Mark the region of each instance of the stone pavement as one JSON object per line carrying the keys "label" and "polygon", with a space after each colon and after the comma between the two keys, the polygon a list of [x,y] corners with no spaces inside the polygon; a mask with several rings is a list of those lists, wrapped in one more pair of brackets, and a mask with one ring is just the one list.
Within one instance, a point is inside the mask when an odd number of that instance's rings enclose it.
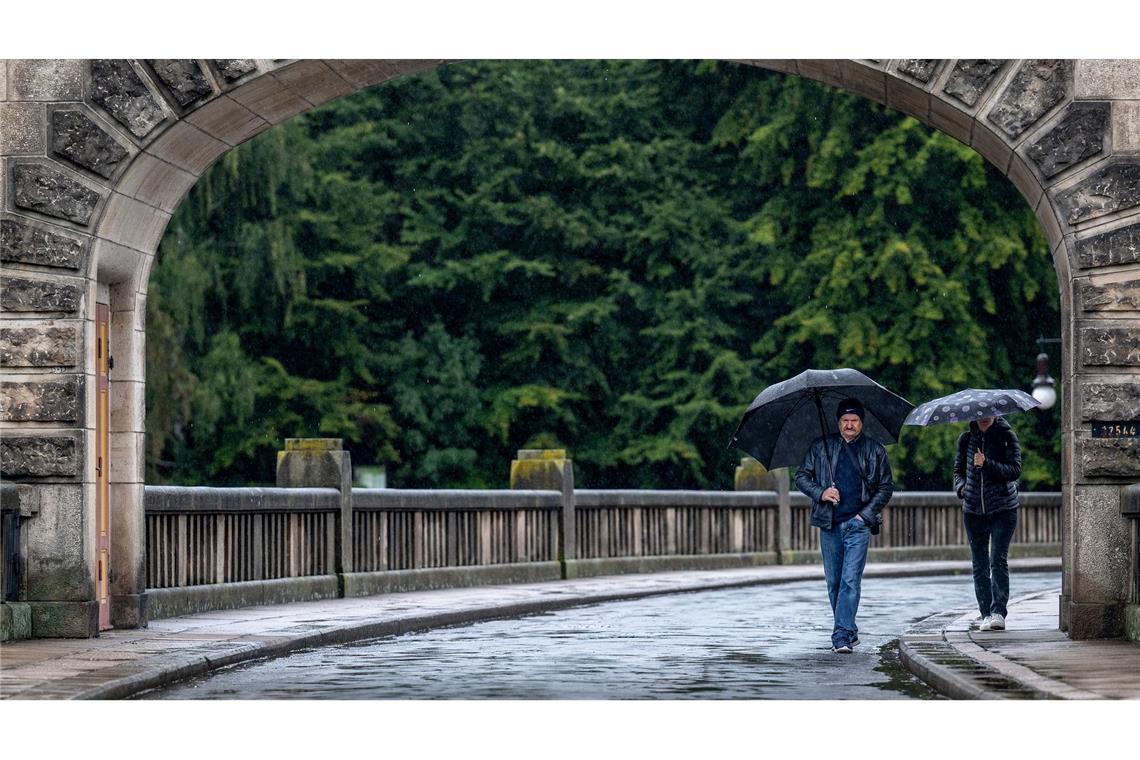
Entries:
{"label": "stone pavement", "polygon": [[[711,571],[672,572],[460,589],[448,589],[227,610],[153,621],[148,629],[109,631],[97,638],[17,641],[0,644],[0,697],[7,699],[119,699],[225,666],[257,658],[277,656],[303,648],[345,642],[479,620],[512,617],[585,604],[680,592],[822,579],[822,569],[812,564]],[[957,697],[1044,695],[1057,698],[1140,697],[1140,646],[1127,642],[1071,642],[1057,630],[1056,594],[1017,601],[1005,634],[969,631],[969,616],[957,612],[930,617],[905,636],[909,661],[938,689]],[[867,565],[868,578],[969,573],[968,562],[898,562]],[[1059,570],[1059,559],[1011,560],[1014,571]]]}

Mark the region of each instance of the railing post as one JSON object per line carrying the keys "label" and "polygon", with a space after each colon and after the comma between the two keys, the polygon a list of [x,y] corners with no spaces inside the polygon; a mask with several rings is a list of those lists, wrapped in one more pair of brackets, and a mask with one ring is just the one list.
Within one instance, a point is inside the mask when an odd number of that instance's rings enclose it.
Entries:
{"label": "railing post", "polygon": [[751,457],[743,457],[740,464],[735,471],[734,483],[736,491],[754,491],[771,490],[777,493],[777,508],[775,529],[776,535],[776,547],[778,562],[783,565],[792,561],[790,493],[787,468],[779,468],[769,471],[758,461]]}
{"label": "railing post", "polygon": [[515,490],[554,490],[562,493],[562,507],[559,514],[558,527],[559,544],[557,553],[563,578],[569,578],[568,562],[577,558],[577,546],[575,516],[574,477],[572,460],[567,457],[565,449],[524,449],[517,452],[517,458],[511,462],[510,477],[510,489]]}
{"label": "railing post", "polygon": [[276,485],[280,488],[336,488],[340,493],[340,510],[336,519],[337,525],[333,568],[338,577],[338,592],[341,597],[345,594],[345,574],[352,572],[353,544],[352,476],[351,458],[349,452],[343,450],[342,439],[306,439],[293,438],[285,440],[285,450],[277,452]]}

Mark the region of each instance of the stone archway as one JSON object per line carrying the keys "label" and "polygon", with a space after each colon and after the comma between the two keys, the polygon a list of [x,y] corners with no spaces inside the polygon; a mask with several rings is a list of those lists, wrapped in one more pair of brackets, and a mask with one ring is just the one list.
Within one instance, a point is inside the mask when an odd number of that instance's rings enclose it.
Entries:
{"label": "stone archway", "polygon": [[[145,626],[143,484],[146,289],[154,255],[173,210],[206,169],[237,144],[319,104],[444,61],[376,60],[6,60],[0,75],[0,187],[4,278],[0,291],[0,412],[2,468],[6,498],[36,516],[27,521],[27,597],[36,636],[95,635],[95,304],[110,305],[112,352],[109,468],[112,517],[111,615],[115,627]],[[1129,522],[1121,514],[1123,487],[1140,477],[1140,440],[1091,438],[1091,421],[1140,420],[1140,61],[1024,60],[754,60],[743,62],[832,84],[905,112],[971,146],[1011,179],[1037,215],[1050,246],[1061,292],[1064,532],[1061,625],[1074,638],[1120,636],[1133,573]]]}

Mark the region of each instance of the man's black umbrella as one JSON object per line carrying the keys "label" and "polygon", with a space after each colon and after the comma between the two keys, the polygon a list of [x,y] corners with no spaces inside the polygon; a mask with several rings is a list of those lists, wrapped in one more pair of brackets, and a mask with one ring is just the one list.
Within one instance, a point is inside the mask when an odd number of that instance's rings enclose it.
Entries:
{"label": "man's black umbrella", "polygon": [[825,433],[837,431],[836,414],[838,403],[845,398],[856,398],[864,405],[864,433],[884,444],[896,443],[904,420],[913,407],[907,400],[888,390],[857,370],[845,368],[832,370],[807,370],[792,378],[768,387],[759,394],[747,409],[730,444],[754,457],[769,469],[800,465],[812,441]]}
{"label": "man's black umbrella", "polygon": [[903,424],[923,426],[937,424],[959,422],[969,422],[986,417],[995,417],[1039,407],[1039,402],[1028,393],[1015,389],[980,389],[968,388],[961,391],[928,401],[913,409]]}

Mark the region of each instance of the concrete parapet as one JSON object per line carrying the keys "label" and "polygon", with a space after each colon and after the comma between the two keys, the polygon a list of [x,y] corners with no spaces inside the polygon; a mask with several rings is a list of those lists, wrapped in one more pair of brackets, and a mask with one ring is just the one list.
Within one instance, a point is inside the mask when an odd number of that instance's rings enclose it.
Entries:
{"label": "concrete parapet", "polygon": [[352,572],[353,543],[352,490],[352,468],[350,453],[343,450],[342,439],[306,439],[293,438],[285,440],[285,451],[278,451],[276,478],[277,488],[334,488],[339,491],[340,503],[334,566],[338,576]]}
{"label": "concrete parapet", "polygon": [[559,532],[558,559],[563,565],[563,577],[567,576],[565,562],[577,558],[577,539],[575,513],[575,495],[573,463],[564,449],[529,450],[523,449],[518,451],[516,459],[512,461],[510,471],[510,489],[515,490],[553,490],[562,493],[562,508],[559,514]]}

